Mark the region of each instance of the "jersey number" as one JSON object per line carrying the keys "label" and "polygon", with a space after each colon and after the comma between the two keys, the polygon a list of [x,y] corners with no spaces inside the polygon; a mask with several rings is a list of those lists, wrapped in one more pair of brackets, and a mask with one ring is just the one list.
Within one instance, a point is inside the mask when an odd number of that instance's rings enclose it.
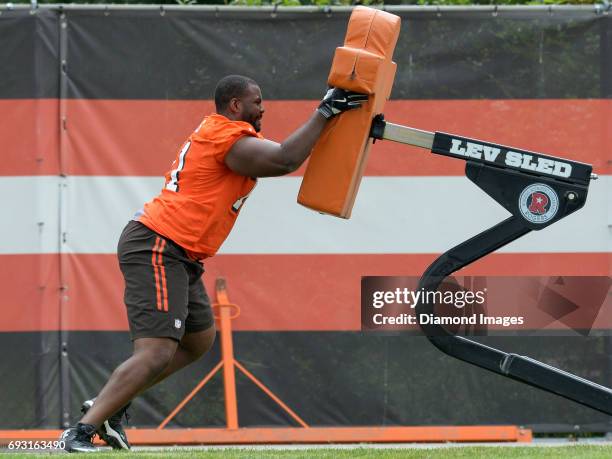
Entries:
{"label": "jersey number", "polygon": [[187,141],[180,152],[178,159],[178,163],[177,168],[172,170],[170,174],[170,179],[165,188],[171,191],[178,192],[179,188],[179,184],[178,184],[180,172],[183,170],[185,163],[185,158],[188,151],[192,142]]}

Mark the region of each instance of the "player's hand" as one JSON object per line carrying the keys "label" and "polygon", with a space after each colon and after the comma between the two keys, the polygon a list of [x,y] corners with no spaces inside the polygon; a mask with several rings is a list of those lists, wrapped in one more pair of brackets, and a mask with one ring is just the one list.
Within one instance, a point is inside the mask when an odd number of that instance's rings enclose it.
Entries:
{"label": "player's hand", "polygon": [[338,88],[330,88],[326,93],[317,109],[326,119],[330,119],[335,116],[345,111],[361,107],[362,103],[368,100],[368,96],[366,95]]}

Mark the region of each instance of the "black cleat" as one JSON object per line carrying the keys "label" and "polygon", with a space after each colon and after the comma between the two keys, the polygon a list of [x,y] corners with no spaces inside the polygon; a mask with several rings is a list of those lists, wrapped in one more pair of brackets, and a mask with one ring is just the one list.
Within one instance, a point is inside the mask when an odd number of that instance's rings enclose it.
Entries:
{"label": "black cleat", "polygon": [[93,445],[92,438],[97,433],[94,425],[78,423],[75,427],[71,427],[63,432],[60,437],[60,441],[64,443],[64,450],[69,452],[86,453],[100,451]]}
{"label": "black cleat", "polygon": [[[121,449],[130,450],[131,448],[121,422],[124,414],[127,422],[129,419],[129,415],[127,414],[127,410],[131,404],[130,402],[107,420],[105,420],[96,432],[103,441],[114,449]],[[82,404],[81,411],[84,414],[93,406],[95,399],[87,400]]]}

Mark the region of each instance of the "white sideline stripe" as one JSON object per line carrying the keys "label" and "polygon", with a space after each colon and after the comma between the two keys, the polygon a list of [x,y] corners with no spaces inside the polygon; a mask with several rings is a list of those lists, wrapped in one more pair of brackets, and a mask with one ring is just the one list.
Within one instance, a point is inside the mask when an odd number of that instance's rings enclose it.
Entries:
{"label": "white sideline stripe", "polygon": [[[343,254],[440,253],[507,217],[507,212],[464,177],[364,177],[352,217],[349,221],[318,214],[295,203],[302,177],[284,177],[261,180],[248,200],[235,228],[219,253],[229,254]],[[139,177],[75,176],[66,177],[3,177],[0,181],[1,210],[6,219],[0,227],[0,254],[57,253],[61,242],[63,251],[73,253],[115,253],[118,237],[123,227],[143,203],[160,191],[163,185],[163,178]],[[612,176],[603,176],[592,184],[586,207],[542,232],[534,232],[504,248],[503,252],[610,252],[612,248],[612,231],[608,217],[612,203]],[[58,230],[61,219],[64,235],[60,243]],[[61,190],[66,194],[61,208],[58,203]]]}

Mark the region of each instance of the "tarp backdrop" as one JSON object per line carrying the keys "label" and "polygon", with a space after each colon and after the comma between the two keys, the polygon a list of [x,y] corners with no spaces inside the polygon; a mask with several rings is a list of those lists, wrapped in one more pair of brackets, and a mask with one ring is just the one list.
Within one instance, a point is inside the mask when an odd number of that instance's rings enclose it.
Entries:
{"label": "tarp backdrop", "polygon": [[[263,135],[279,142],[309,116],[323,94],[334,48],[342,44],[349,12],[240,11],[78,8],[0,11],[0,203],[2,218],[0,229],[0,384],[1,428],[57,428],[77,420],[81,401],[96,394],[115,366],[131,354],[121,279],[115,256],[117,236],[136,210],[158,191],[181,143],[213,108],[212,95],[217,80],[228,73],[247,74],[260,83],[265,101]],[[359,331],[359,278],[368,275],[420,275],[436,255],[504,218],[505,212],[463,177],[462,162],[381,141],[374,146],[351,220],[343,221],[316,214],[295,204],[302,171],[283,178],[261,179],[219,255],[206,263],[205,281],[210,294],[216,276],[227,278],[230,298],[243,309],[234,324],[235,356],[310,425],[393,425],[516,424],[534,427],[537,431],[612,430],[610,417],[446,357],[419,335],[366,335]],[[602,179],[593,183],[585,209],[542,232],[530,235],[466,269],[467,275],[611,275],[612,16],[590,8],[481,11],[394,11],[402,17],[402,30],[394,58],[399,68],[386,119],[422,129],[452,132],[592,163]],[[584,337],[558,324],[549,337],[518,336],[482,338],[500,348],[537,358],[605,385],[612,386],[612,342],[602,329]],[[156,426],[219,359],[217,344],[213,354],[139,398],[133,408],[132,426]],[[238,376],[239,425],[292,425],[292,421],[248,381]],[[221,375],[216,377],[169,426],[224,425]]]}

